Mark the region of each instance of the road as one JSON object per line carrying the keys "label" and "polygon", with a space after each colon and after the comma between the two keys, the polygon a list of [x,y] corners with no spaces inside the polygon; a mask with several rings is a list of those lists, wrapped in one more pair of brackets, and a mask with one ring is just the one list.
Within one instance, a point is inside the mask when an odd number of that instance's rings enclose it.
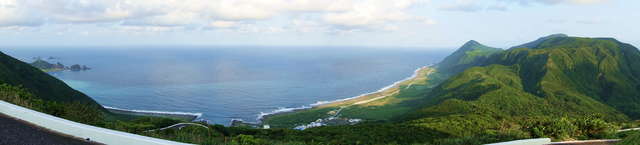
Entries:
{"label": "road", "polygon": [[4,114],[0,113],[0,145],[99,145],[99,143],[85,141],[85,140],[53,132],[44,128],[39,127],[23,121],[12,118]]}

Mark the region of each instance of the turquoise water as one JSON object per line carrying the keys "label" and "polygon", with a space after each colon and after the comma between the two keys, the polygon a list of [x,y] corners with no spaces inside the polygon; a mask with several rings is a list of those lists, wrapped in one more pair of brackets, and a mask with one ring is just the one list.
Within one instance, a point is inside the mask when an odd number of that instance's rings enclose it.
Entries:
{"label": "turquoise water", "polygon": [[304,106],[321,101],[327,101],[347,98],[374,91],[411,75],[416,68],[434,63],[442,59],[449,52],[411,49],[377,48],[342,48],[336,47],[328,48],[306,47],[293,48],[263,47],[176,47],[132,48],[25,48],[5,49],[1,51],[25,61],[33,61],[32,57],[45,57],[53,56],[59,58],[51,61],[70,65],[75,63],[90,66],[92,70],[81,72],[56,72],[50,74],[64,81],[72,87],[85,93],[106,106],[129,109],[203,113],[203,118],[217,124],[229,124],[230,119],[242,119],[246,121],[256,121],[259,114],[270,112],[278,109]]}

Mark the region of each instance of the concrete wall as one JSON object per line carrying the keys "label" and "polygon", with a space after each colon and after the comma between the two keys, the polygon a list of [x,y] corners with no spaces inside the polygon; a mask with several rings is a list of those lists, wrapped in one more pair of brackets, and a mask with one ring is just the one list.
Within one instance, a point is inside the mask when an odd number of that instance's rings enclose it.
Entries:
{"label": "concrete wall", "polygon": [[613,145],[621,140],[617,139],[612,139],[610,140],[594,140],[576,141],[572,141],[560,142],[556,142],[546,145]]}
{"label": "concrete wall", "polygon": [[551,139],[547,138],[541,138],[539,139],[534,139],[520,140],[505,142],[500,143],[486,144],[487,145],[545,145],[551,143]]}
{"label": "concrete wall", "polygon": [[9,116],[23,120],[31,123],[57,132],[81,138],[88,138],[93,141],[111,145],[189,145],[183,143],[154,138],[134,134],[118,131],[97,127],[74,122],[25,108],[0,100],[0,112]]}

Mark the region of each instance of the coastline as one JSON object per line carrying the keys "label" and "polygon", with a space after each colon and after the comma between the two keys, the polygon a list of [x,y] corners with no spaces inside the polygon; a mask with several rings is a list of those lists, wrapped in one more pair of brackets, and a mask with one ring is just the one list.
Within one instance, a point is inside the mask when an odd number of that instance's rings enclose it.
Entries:
{"label": "coastline", "polygon": [[131,115],[140,116],[148,116],[165,117],[174,118],[189,121],[191,122],[199,120],[202,115],[202,113],[198,113],[180,112],[157,111],[145,110],[137,110],[125,109],[107,106],[102,106],[107,110],[112,113],[121,114]]}
{"label": "coastline", "polygon": [[[319,101],[312,104],[294,108],[280,108],[271,112],[266,113],[262,112],[258,115],[257,121],[256,125],[263,125],[264,121],[273,116],[295,113],[307,110],[323,108],[329,107],[344,106],[359,105],[363,105],[389,96],[388,93],[397,93],[397,88],[402,85],[406,85],[406,83],[419,78],[424,77],[423,75],[427,76],[431,74],[435,71],[434,65],[430,65],[417,68],[411,76],[401,80],[395,82],[390,85],[384,87],[373,92],[366,93],[352,97],[330,101]],[[242,123],[248,123],[247,121]],[[409,86],[413,84],[408,84]]]}

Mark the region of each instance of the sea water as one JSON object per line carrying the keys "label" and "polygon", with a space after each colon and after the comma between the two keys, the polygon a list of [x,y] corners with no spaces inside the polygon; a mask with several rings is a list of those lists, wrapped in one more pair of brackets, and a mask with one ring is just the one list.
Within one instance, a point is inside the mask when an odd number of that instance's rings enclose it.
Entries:
{"label": "sea water", "polygon": [[5,48],[0,50],[23,61],[30,62],[34,61],[34,57],[40,57],[53,63],[60,62],[66,65],[79,64],[89,66],[92,70],[76,72],[66,71],[49,73],[70,86],[88,95],[104,106],[136,110],[145,110],[202,113],[202,118],[214,123],[228,125],[231,119],[240,119],[254,123],[260,114],[306,106],[319,102],[343,99],[374,91],[407,77],[417,68],[438,62],[450,52],[415,48],[370,48],[348,47],[196,47],[177,46],[173,47],[164,46],[162,47],[119,47],[49,48],[45,47]]}

